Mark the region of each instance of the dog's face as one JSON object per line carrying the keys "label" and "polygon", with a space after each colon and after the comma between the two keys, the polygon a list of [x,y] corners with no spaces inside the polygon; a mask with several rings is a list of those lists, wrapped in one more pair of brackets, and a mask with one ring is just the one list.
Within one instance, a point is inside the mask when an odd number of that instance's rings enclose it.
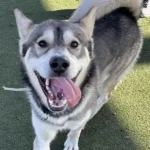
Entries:
{"label": "dog's face", "polygon": [[91,10],[89,14],[84,18],[78,21],[80,23],[74,23],[70,21],[62,21],[48,20],[39,24],[33,24],[32,21],[25,17],[19,10],[15,10],[15,15],[20,38],[20,56],[30,81],[33,87],[40,97],[42,103],[49,109],[56,112],[59,111],[64,111],[68,108],[74,107],[80,99],[81,94],[79,88],[76,86],[80,86],[85,75],[91,60],[92,59],[91,50],[92,45],[91,45],[93,29],[95,19],[95,10]]}

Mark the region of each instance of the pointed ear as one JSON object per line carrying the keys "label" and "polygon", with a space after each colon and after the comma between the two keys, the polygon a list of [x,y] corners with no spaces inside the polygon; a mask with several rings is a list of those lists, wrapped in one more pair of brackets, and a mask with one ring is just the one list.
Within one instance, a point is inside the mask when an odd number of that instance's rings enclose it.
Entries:
{"label": "pointed ear", "polygon": [[34,27],[35,26],[32,21],[25,16],[19,9],[15,9],[14,11],[15,19],[16,17],[16,22],[17,26],[20,39],[25,39],[29,34]]}
{"label": "pointed ear", "polygon": [[70,22],[74,23],[78,23],[86,34],[87,34],[88,38],[91,38],[93,34],[94,27],[96,18],[97,9],[98,8],[94,7],[82,18],[77,19],[77,16],[72,15],[74,16],[70,18]]}

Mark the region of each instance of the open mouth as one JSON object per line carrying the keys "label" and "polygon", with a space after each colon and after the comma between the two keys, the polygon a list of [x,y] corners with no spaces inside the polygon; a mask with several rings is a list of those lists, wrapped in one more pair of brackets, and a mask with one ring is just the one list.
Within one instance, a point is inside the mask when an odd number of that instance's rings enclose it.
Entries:
{"label": "open mouth", "polygon": [[47,98],[48,105],[51,111],[57,112],[65,110],[67,106],[70,106],[72,108],[76,106],[79,102],[81,98],[81,93],[80,89],[76,86],[74,82],[75,82],[79,74],[79,72],[76,77],[71,80],[72,79],[68,79],[61,77],[55,77],[48,79],[44,79],[46,78],[41,77],[39,73],[35,71],[35,73],[37,77],[41,87],[44,93]]}

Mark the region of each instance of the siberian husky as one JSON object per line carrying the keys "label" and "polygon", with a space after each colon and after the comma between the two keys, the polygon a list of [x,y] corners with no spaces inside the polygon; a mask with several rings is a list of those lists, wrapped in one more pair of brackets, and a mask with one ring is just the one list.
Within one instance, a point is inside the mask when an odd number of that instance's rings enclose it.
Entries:
{"label": "siberian husky", "polygon": [[123,78],[131,69],[134,65],[139,55],[142,45],[143,40],[137,23],[141,10],[142,0],[84,0],[81,4],[75,11],[68,21],[48,20],[36,25],[20,11],[15,9],[15,14],[20,40],[19,39],[20,49],[20,55],[25,85],[28,89],[27,93],[28,95],[32,113],[32,121],[36,136],[34,141],[33,148],[35,150],[50,150],[50,144],[58,132],[64,130],[68,130],[70,131],[64,146],[64,150],[78,150],[79,148],[78,143],[81,131],[89,120],[93,117],[108,100],[110,93]]}

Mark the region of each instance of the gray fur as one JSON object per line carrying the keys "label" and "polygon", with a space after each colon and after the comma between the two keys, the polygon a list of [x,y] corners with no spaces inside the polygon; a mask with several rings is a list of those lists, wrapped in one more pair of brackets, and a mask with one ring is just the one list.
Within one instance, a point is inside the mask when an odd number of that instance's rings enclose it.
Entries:
{"label": "gray fur", "polygon": [[[36,43],[38,38],[40,38],[43,34],[43,32],[49,29],[52,29],[54,33],[55,37],[54,43],[47,48],[49,50],[55,47],[61,47],[65,46],[64,44],[64,40],[62,36],[63,34],[66,30],[71,30],[74,34],[75,37],[79,40],[82,45],[82,46],[86,46],[88,48],[88,41],[86,36],[78,25],[74,24],[64,21],[48,20],[47,21],[40,23],[42,24],[37,25],[33,32],[29,35],[29,37],[25,43],[24,42],[25,48],[26,49],[33,48],[32,52],[37,50],[34,48],[34,44]],[[84,50],[81,50],[78,56],[81,57],[84,55]],[[72,53],[76,55],[76,53],[72,52]]]}

